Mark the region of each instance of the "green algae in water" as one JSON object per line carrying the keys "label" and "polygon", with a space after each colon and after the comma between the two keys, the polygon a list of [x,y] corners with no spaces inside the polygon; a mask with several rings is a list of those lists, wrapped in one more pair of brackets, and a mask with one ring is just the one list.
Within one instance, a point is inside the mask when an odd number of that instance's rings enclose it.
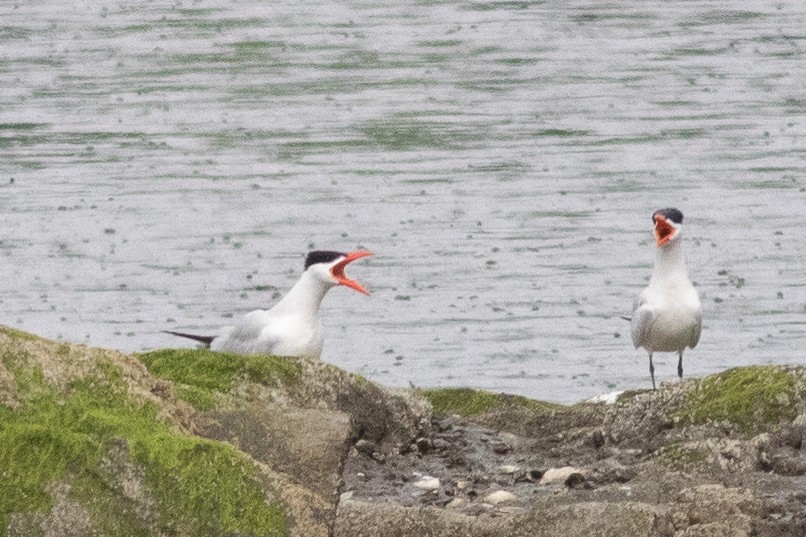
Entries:
{"label": "green algae in water", "polygon": [[[3,477],[0,481],[0,535],[5,535],[12,513],[48,512],[54,505],[48,487],[61,481],[70,485],[70,499],[79,503],[89,514],[93,529],[104,535],[287,535],[287,529],[282,507],[277,504],[267,504],[264,493],[256,481],[257,473],[251,461],[226,444],[177,433],[157,417],[159,409],[156,404],[136,402],[129,398],[118,367],[111,363],[99,362],[98,375],[74,381],[65,395],[47,385],[41,370],[15,364],[12,369],[18,381],[21,404],[17,411],[0,406],[0,465]],[[100,468],[114,445],[126,445],[130,460],[144,470],[144,486],[154,501],[155,518],[138,516],[130,501],[117,491]]]}
{"label": "green algae in water", "polygon": [[771,366],[751,366],[732,369],[720,374],[701,379],[698,385],[690,394],[684,406],[676,415],[684,423],[701,424],[709,422],[727,421],[736,425],[743,431],[748,433],[760,430],[767,426],[776,424],[783,419],[795,419],[797,412],[794,403],[797,383],[793,376],[780,368]]}

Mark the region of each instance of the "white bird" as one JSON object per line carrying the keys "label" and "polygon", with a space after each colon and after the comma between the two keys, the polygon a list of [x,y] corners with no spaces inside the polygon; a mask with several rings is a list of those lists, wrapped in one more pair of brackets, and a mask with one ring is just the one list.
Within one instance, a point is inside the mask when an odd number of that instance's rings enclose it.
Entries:
{"label": "white bird", "polygon": [[307,255],[304,272],[299,280],[283,298],[270,310],[255,310],[245,315],[237,324],[223,327],[217,336],[205,336],[169,331],[164,332],[174,335],[191,339],[200,342],[212,350],[246,354],[262,354],[280,356],[293,356],[320,357],[323,346],[323,336],[319,313],[319,307],[326,293],[333,287],[342,285],[367,295],[368,291],[360,284],[345,275],[345,268],[349,263],[372,254],[367,251],[354,251],[346,253],[327,251],[312,251]]}
{"label": "white bird", "polygon": [[650,283],[635,299],[631,321],[631,334],[635,348],[644,347],[649,355],[649,367],[653,386],[655,390],[654,368],[652,357],[654,352],[677,352],[679,357],[678,366],[678,377],[683,378],[682,362],[684,349],[697,347],[701,333],[702,309],[698,293],[688,277],[683,255],[681,242],[683,214],[676,208],[657,210],[652,216],[657,247],[657,255]]}

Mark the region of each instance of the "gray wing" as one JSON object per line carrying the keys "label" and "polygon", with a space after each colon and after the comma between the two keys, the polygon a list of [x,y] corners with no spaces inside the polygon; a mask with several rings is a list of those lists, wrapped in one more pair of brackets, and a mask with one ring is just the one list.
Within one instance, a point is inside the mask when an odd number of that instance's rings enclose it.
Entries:
{"label": "gray wing", "polygon": [[702,326],[702,312],[701,310],[696,313],[696,322],[692,330],[689,345],[687,345],[691,348],[695,348],[698,343],[700,339]]}
{"label": "gray wing", "polygon": [[262,310],[257,310],[246,315],[238,324],[224,327],[220,336],[215,339],[210,348],[216,350],[247,354],[269,353],[271,349],[277,343],[277,339],[266,338],[265,333],[266,325],[265,318],[266,312]]}
{"label": "gray wing", "polygon": [[631,334],[633,343],[636,349],[644,345],[648,342],[653,321],[654,321],[654,314],[646,303],[645,295],[643,291],[635,298],[634,307],[631,323]]}

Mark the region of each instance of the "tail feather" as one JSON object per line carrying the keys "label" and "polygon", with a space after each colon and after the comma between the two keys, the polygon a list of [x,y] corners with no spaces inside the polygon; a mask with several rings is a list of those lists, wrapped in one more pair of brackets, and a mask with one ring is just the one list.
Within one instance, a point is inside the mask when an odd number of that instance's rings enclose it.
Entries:
{"label": "tail feather", "polygon": [[208,347],[209,347],[212,342],[215,338],[215,336],[205,336],[185,333],[172,331],[163,330],[162,332],[165,333],[185,338],[193,340],[201,343]]}

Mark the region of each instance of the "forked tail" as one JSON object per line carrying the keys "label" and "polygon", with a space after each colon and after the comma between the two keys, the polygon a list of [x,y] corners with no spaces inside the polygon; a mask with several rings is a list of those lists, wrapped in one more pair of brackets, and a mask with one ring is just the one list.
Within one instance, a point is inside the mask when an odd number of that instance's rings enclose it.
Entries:
{"label": "forked tail", "polygon": [[161,332],[185,338],[193,340],[201,343],[208,347],[215,338],[215,336],[206,336],[170,331],[164,330]]}

